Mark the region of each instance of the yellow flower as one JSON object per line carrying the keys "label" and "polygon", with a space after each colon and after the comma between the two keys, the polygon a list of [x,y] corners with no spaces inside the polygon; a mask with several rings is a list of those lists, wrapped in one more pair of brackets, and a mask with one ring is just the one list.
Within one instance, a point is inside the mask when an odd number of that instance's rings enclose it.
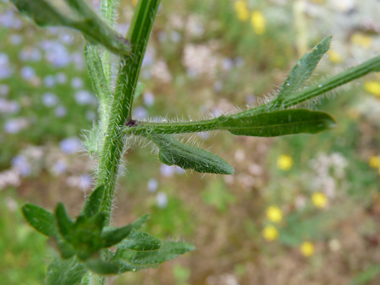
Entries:
{"label": "yellow flower", "polygon": [[273,241],[277,239],[279,234],[277,229],[273,226],[269,225],[271,226],[266,226],[263,230],[262,234],[264,238],[268,241]]}
{"label": "yellow flower", "polygon": [[253,11],[251,17],[251,23],[255,33],[259,35],[261,35],[265,33],[265,29],[266,21],[264,15],[259,11]]}
{"label": "yellow flower", "polygon": [[308,242],[303,242],[301,246],[301,251],[304,256],[308,257],[314,254],[314,245],[312,243]]}
{"label": "yellow flower", "polygon": [[318,192],[317,192],[312,195],[312,203],[318,208],[324,208],[326,205],[328,200],[324,193]]}
{"label": "yellow flower", "polygon": [[343,60],[342,59],[341,55],[337,52],[333,50],[328,51],[327,53],[329,56],[329,60],[334,63],[339,63]]}
{"label": "yellow flower", "polygon": [[276,206],[269,206],[271,207],[267,208],[266,213],[268,219],[273,222],[276,223],[280,222],[282,219],[282,211]]}
{"label": "yellow flower", "polygon": [[369,161],[369,165],[373,168],[379,168],[380,166],[380,160],[379,156],[373,156],[371,157],[370,157]]}
{"label": "yellow flower", "polygon": [[244,21],[248,20],[249,16],[249,12],[246,1],[240,0],[239,0],[234,3],[234,7],[237,14],[237,16],[240,21]]}
{"label": "yellow flower", "polygon": [[365,83],[364,88],[366,91],[376,96],[380,96],[380,82],[372,81],[370,81]]}
{"label": "yellow flower", "polygon": [[293,161],[292,157],[291,157],[287,155],[282,155],[278,158],[277,162],[277,165],[279,169],[286,171],[289,170],[292,166],[293,165]]}
{"label": "yellow flower", "polygon": [[355,45],[361,46],[365,48],[371,47],[372,41],[371,37],[358,33],[356,33],[351,36],[351,43]]}

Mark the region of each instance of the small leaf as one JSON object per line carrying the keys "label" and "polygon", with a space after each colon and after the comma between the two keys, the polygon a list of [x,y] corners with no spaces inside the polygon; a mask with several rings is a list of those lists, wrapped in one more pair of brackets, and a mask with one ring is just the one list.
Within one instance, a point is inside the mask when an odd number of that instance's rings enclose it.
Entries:
{"label": "small leaf", "polygon": [[56,211],[56,218],[59,230],[59,231],[62,235],[67,241],[71,241],[72,239],[72,234],[74,227],[74,223],[70,218],[67,213],[65,207],[63,203],[59,203],[57,206]]}
{"label": "small leaf", "polygon": [[311,76],[320,60],[329,49],[331,40],[331,36],[324,38],[313,50],[303,56],[293,68],[285,81],[282,86],[277,99],[282,99],[288,95],[293,93],[297,91],[307,79]]}
{"label": "small leaf", "polygon": [[67,259],[70,258],[76,254],[76,250],[74,249],[72,245],[65,240],[59,235],[55,235],[55,240],[58,246],[60,252],[63,259]]}
{"label": "small leaf", "polygon": [[108,231],[103,231],[101,235],[101,237],[104,243],[103,247],[109,247],[114,245],[118,243],[128,236],[131,232],[133,226],[131,224],[124,227],[118,228]]}
{"label": "small leaf", "polygon": [[41,233],[47,236],[53,236],[57,234],[58,230],[55,219],[54,214],[42,208],[32,204],[27,203],[21,208],[25,218],[31,226]]}
{"label": "small leaf", "polygon": [[82,279],[86,272],[86,270],[82,264],[78,262],[77,258],[73,258],[69,260],[54,259],[52,263],[48,266],[47,275],[47,285],[75,285],[80,284]]}
{"label": "small leaf", "polygon": [[143,268],[156,268],[159,264],[169,260],[171,260],[182,254],[186,253],[195,249],[194,245],[184,242],[164,242],[162,246],[159,250],[153,251],[139,252],[135,252],[121,248],[116,251],[114,260],[124,262],[129,265],[123,271],[135,271],[139,270]]}
{"label": "small leaf", "polygon": [[83,215],[88,218],[92,217],[93,216],[99,212],[104,193],[104,185],[100,185],[102,186],[97,187],[86,200],[85,204],[82,210],[82,215]]}
{"label": "small leaf", "polygon": [[160,249],[162,246],[162,241],[152,236],[147,233],[139,231],[132,231],[128,236],[128,237],[121,242],[118,246],[118,248],[131,249],[129,250],[140,251],[151,251]]}
{"label": "small leaf", "polygon": [[97,43],[101,44],[113,53],[121,55],[129,55],[131,51],[131,47],[123,37],[110,27],[82,0],[49,1],[47,0],[11,0],[20,12],[33,19],[36,24],[43,27],[46,26],[64,26],[75,29],[80,31],[87,40],[92,43]]}
{"label": "small leaf", "polygon": [[192,169],[198,172],[203,173],[228,174],[234,174],[234,168],[218,156],[210,152],[203,149],[181,143],[172,136],[168,135],[154,134],[149,134],[148,138],[152,140],[159,148],[159,157],[160,161],[168,165],[177,165],[184,169]]}
{"label": "small leaf", "polygon": [[118,274],[123,266],[119,263],[113,262],[109,262],[99,259],[88,259],[85,264],[88,269],[98,274],[104,275],[113,274]]}
{"label": "small leaf", "polygon": [[133,230],[139,230],[145,223],[149,218],[150,216],[150,214],[146,214],[138,218],[138,220],[137,220],[132,224],[133,226]]}
{"label": "small leaf", "polygon": [[134,96],[134,100],[136,100],[142,93],[142,92],[146,85],[144,83],[140,82],[138,82],[135,90]]}
{"label": "small leaf", "polygon": [[240,116],[236,117],[234,115],[227,117],[222,116],[218,118],[220,122],[220,126],[235,135],[266,137],[271,137],[294,134],[307,133],[313,134],[335,127],[336,123],[332,117],[326,113],[301,109],[295,109],[293,110],[289,110],[277,111],[255,115]]}

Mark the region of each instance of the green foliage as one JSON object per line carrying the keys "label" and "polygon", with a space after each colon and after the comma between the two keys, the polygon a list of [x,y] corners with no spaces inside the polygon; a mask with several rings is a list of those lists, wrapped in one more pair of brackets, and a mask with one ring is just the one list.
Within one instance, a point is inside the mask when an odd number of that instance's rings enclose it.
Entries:
{"label": "green foliage", "polygon": [[47,285],[72,285],[81,284],[81,281],[86,272],[86,270],[82,264],[78,262],[74,257],[70,259],[64,260],[56,259],[49,265],[47,275]]}
{"label": "green foliage", "polygon": [[43,234],[47,236],[54,236],[58,233],[54,214],[42,208],[32,204],[27,203],[21,208],[25,218],[29,223],[32,226],[38,231]]}
{"label": "green foliage", "polygon": [[142,252],[129,250],[123,247],[117,246],[118,248],[115,254],[114,260],[124,264],[121,271],[137,271],[146,268],[156,268],[159,264],[164,262],[175,258],[180,255],[195,249],[194,245],[184,242],[164,242],[161,248],[157,250],[151,251],[144,251]]}
{"label": "green foliage", "polygon": [[327,130],[335,126],[335,122],[333,118],[327,114],[322,112],[314,112],[307,110],[299,109],[297,110],[290,110],[278,111],[267,113],[250,116],[238,116],[225,117],[223,116],[218,118],[221,128],[228,130],[231,133],[235,135],[255,136],[264,137],[272,137],[293,134],[308,133],[312,134]]}
{"label": "green foliage", "polygon": [[321,59],[329,49],[331,40],[331,37],[326,37],[310,52],[305,54],[297,63],[293,68],[290,73],[288,77],[283,84],[279,92],[277,99],[277,106],[281,106],[282,100],[288,96],[294,93],[300,89],[306,80],[309,79]]}
{"label": "green foliage", "polygon": [[[227,162],[211,152],[179,142],[172,134],[190,133],[221,130],[235,135],[248,136],[271,137],[304,133],[313,134],[330,129],[336,125],[334,119],[326,113],[295,108],[301,103],[314,99],[342,85],[371,72],[380,71],[380,56],[332,77],[319,84],[302,89],[304,82],[310,78],[318,63],[329,48],[331,37],[327,37],[310,52],[303,56],[293,68],[281,88],[277,97],[258,107],[234,114],[225,114],[209,120],[168,123],[156,123],[133,120],[132,115],[133,102],[142,92],[144,84],[138,82],[140,72],[148,41],[160,3],[159,0],[139,1],[126,38],[121,37],[112,29],[118,1],[102,0],[101,12],[107,22],[99,18],[95,12],[90,9],[84,1],[64,0],[51,3],[45,0],[28,1],[24,0],[11,0],[19,10],[31,18],[40,26],[66,26],[80,31],[86,39],[85,53],[86,61],[93,87],[99,99],[99,113],[100,121],[90,133],[87,143],[90,153],[96,153],[100,159],[97,169],[97,187],[86,201],[80,215],[74,220],[69,217],[63,204],[59,202],[54,214],[32,204],[23,205],[22,211],[27,221],[38,231],[54,239],[58,245],[63,259],[55,259],[48,269],[48,284],[79,284],[85,275],[89,285],[98,277],[88,273],[87,269],[101,275],[118,274],[128,271],[136,271],[147,268],[155,268],[161,263],[193,250],[194,246],[185,242],[164,242],[144,232],[138,231],[148,218],[147,214],[130,225],[118,228],[109,227],[116,182],[126,141],[133,135],[140,135],[148,138],[159,147],[159,160],[168,165],[177,165],[185,169],[191,169],[201,173],[234,174],[234,169]],[[215,206],[221,211],[225,211],[228,205],[234,201],[234,196],[223,190],[224,187],[213,183],[203,195],[206,202]],[[288,222],[294,234],[282,232],[281,236],[284,243],[293,245],[301,241],[297,239],[305,232],[312,232],[311,226],[298,223],[296,218],[290,216]],[[111,82],[109,51],[119,56],[119,68],[114,91]],[[107,50],[100,57],[96,44],[102,44]],[[106,249],[112,246],[118,250],[114,253]],[[99,283],[104,283],[104,279],[100,279]],[[177,208],[174,215],[178,215]]]}
{"label": "green foliage", "polygon": [[124,249],[128,249],[136,251],[148,251],[157,250],[161,248],[162,246],[162,241],[152,236],[147,233],[139,231],[132,231],[128,237],[119,244],[118,248]]}
{"label": "green foliage", "polygon": [[87,40],[93,43],[100,43],[108,49],[116,54],[121,54],[126,55],[130,53],[130,47],[123,37],[119,35],[97,16],[83,0],[74,1],[70,0],[65,0],[57,1],[53,4],[45,0],[28,1],[26,0],[11,0],[22,14],[23,13],[34,20],[37,25],[42,26],[64,26],[79,30]]}
{"label": "green foliage", "polygon": [[168,165],[177,165],[184,169],[192,169],[198,172],[203,173],[228,174],[234,174],[234,169],[230,165],[218,156],[210,152],[203,149],[181,143],[172,136],[168,135],[155,134],[151,134],[147,137],[152,140],[159,148],[159,157],[160,161]]}
{"label": "green foliage", "polygon": [[86,200],[85,204],[83,207],[82,212],[81,214],[86,217],[89,218],[93,216],[98,213],[99,213],[102,199],[103,199],[104,193],[104,185],[100,185],[102,186],[97,187],[92,193]]}

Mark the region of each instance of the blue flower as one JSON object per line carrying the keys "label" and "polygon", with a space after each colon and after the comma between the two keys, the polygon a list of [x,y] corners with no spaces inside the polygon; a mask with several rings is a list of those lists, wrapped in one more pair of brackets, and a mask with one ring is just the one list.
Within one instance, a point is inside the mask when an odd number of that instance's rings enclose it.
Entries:
{"label": "blue flower", "polygon": [[54,94],[49,92],[42,94],[42,100],[43,104],[47,107],[51,107],[56,105],[57,104],[59,100],[58,97]]}
{"label": "blue flower", "polygon": [[27,80],[31,80],[32,79],[36,76],[35,71],[32,67],[28,66],[23,66],[25,67],[22,67],[21,71],[21,75],[23,79]]}
{"label": "blue flower", "polygon": [[61,141],[59,145],[60,145],[60,149],[65,153],[68,154],[72,154],[78,151],[82,148],[82,144],[80,140],[76,137],[71,137],[73,138],[68,138]]}
{"label": "blue flower", "polygon": [[60,118],[65,116],[67,113],[67,111],[65,107],[61,105],[62,106],[58,106],[55,110],[55,113],[56,117]]}
{"label": "blue flower", "polygon": [[18,155],[13,158],[11,164],[12,162],[12,166],[18,170],[21,176],[29,176],[31,173],[31,166],[26,157],[22,155]]}

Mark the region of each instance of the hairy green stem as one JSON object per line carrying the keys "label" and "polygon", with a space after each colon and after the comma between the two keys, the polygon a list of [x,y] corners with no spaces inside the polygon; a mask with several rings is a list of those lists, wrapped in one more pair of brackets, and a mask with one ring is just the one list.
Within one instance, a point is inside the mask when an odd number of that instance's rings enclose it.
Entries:
{"label": "hairy green stem", "polygon": [[324,94],[336,88],[345,84],[368,74],[368,73],[380,71],[380,56],[377,56],[355,67],[346,70],[332,77],[317,85],[311,86],[293,94],[291,94],[284,99],[281,106],[276,107],[278,108],[273,109],[273,104],[277,102],[271,101],[265,104],[255,108],[236,114],[236,116],[243,116],[264,113],[270,111],[284,109],[295,106],[299,104]]}
{"label": "hairy green stem", "polygon": [[190,122],[164,123],[138,122],[133,127],[125,127],[123,132],[127,134],[144,135],[144,133],[171,134],[190,133],[217,130],[222,130],[226,129],[222,123],[224,119],[232,117],[232,118],[237,119],[249,116],[272,112],[292,107],[326,93],[338,87],[361,77],[371,72],[376,72],[380,71],[380,55],[374,58],[347,70],[326,80],[320,84],[311,86],[293,94],[286,96],[282,102],[281,106],[275,106],[276,100],[267,103],[258,107],[252,109],[228,116],[223,115],[214,119]]}
{"label": "hairy green stem", "polygon": [[125,125],[127,120],[131,119],[133,96],[137,84],[143,58],[152,28],[157,12],[160,1],[156,0],[147,1],[145,0],[140,0],[137,7],[130,29],[127,36],[127,40],[131,43],[132,49],[131,55],[120,59],[120,65],[113,102],[111,106],[107,130],[105,134],[105,139],[102,151],[99,158],[98,185],[105,185],[105,193],[102,201],[101,210],[105,212],[109,221],[111,213],[117,177],[123,151],[124,139],[119,130]]}

